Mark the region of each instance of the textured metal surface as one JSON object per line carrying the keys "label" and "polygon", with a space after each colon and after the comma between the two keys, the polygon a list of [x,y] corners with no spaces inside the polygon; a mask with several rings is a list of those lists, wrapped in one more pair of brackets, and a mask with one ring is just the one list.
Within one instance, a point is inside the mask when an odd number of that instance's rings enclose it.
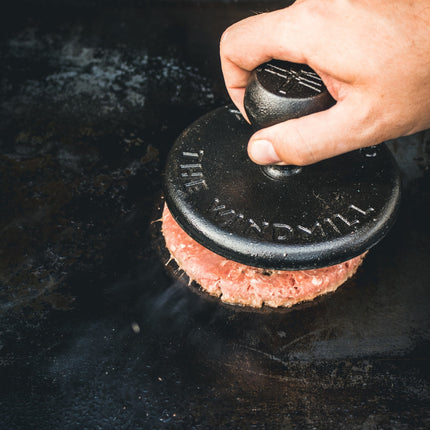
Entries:
{"label": "textured metal surface", "polygon": [[282,312],[248,312],[205,299],[189,287],[169,277],[150,239],[152,215],[161,192],[161,170],[173,140],[190,122],[226,101],[217,60],[219,34],[228,24],[265,6],[228,4],[148,6],[140,8],[73,7],[57,8],[47,2],[33,2],[37,7],[24,9],[18,1],[13,11],[1,15],[0,110],[0,429],[14,429],[213,428],[424,429],[429,427],[429,345],[430,213],[429,138],[425,133],[391,143],[408,185],[399,219],[389,236],[372,250],[357,277],[337,293],[308,307]]}
{"label": "textured metal surface", "polygon": [[248,118],[253,125],[259,128],[267,127],[274,124],[291,119],[296,118],[327,109],[335,103],[321,79],[311,68],[305,65],[282,61],[273,60],[256,68],[251,75],[245,92],[244,105]]}
{"label": "textured metal surface", "polygon": [[277,179],[268,176],[264,168],[253,163],[248,157],[246,148],[253,131],[237,110],[227,106],[210,112],[195,122],[180,135],[169,154],[165,170],[165,195],[170,210],[181,227],[202,245],[227,258],[250,266],[284,270],[323,267],[340,263],[363,253],[380,241],[394,224],[400,201],[400,177],[396,163],[385,145],[363,149],[305,167],[297,173]]}

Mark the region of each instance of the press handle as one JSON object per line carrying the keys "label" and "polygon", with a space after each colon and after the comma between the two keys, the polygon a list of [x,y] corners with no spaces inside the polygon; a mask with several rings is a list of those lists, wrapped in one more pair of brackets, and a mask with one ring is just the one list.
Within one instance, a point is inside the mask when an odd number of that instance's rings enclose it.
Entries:
{"label": "press handle", "polygon": [[275,60],[258,66],[252,73],[245,92],[244,107],[251,124],[257,129],[267,127],[291,119],[300,117],[330,108],[335,102],[317,73],[307,65]]}
{"label": "press handle", "polygon": [[[317,73],[307,65],[276,60],[272,60],[257,67],[251,75],[245,91],[244,104],[245,110],[252,125],[255,129],[264,128],[288,120],[300,117],[330,108],[335,102]],[[270,178],[278,181],[287,180],[291,175],[295,175],[301,172],[302,167],[290,165],[286,166],[272,165],[262,166],[262,171]]]}

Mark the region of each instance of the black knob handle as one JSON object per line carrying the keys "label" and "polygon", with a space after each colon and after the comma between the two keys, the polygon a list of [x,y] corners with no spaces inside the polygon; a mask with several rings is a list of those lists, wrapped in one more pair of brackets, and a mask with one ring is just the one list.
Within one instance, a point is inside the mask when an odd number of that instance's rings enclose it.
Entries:
{"label": "black knob handle", "polygon": [[291,119],[296,118],[327,109],[335,103],[320,77],[307,65],[275,60],[258,66],[252,73],[245,92],[244,104],[245,110],[252,125],[257,128],[262,128]]}

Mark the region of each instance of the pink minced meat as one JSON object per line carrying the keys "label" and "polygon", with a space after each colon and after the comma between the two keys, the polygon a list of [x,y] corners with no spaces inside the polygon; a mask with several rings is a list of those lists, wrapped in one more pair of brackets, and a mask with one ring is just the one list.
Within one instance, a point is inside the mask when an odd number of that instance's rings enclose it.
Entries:
{"label": "pink minced meat", "polygon": [[162,218],[162,230],[168,250],[179,266],[187,274],[191,281],[196,281],[203,290],[227,303],[259,307],[265,305],[273,307],[289,307],[300,302],[312,300],[316,297],[336,290],[342,284],[355,273],[364,258],[364,254],[342,263],[332,266],[318,269],[294,271],[267,270],[248,266],[229,260],[209,250],[198,243],[182,230],[172,216],[166,204]]}

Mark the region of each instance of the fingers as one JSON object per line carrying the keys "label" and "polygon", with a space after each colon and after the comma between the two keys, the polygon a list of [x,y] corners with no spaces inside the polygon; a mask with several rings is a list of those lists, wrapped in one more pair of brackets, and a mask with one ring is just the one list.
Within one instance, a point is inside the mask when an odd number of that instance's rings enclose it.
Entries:
{"label": "fingers", "polygon": [[429,0],[411,2],[407,0],[398,1],[395,8],[389,1],[365,2],[355,2],[320,0],[297,0],[293,5],[281,10],[252,17],[233,25],[225,32],[221,41],[221,61],[227,88],[234,103],[245,114],[243,106],[244,92],[251,70],[273,58],[307,64],[320,75],[337,104],[329,110],[298,119],[291,120],[257,132],[251,139],[248,149],[250,157],[259,164],[280,163],[302,165],[309,164],[353,150],[424,129],[430,125],[429,78],[428,55],[430,44],[428,28],[430,9],[424,7]]}
{"label": "fingers", "polygon": [[[272,164],[277,163],[301,165],[311,164],[361,147],[379,143],[382,135],[384,115],[371,116],[372,106],[378,106],[381,90],[373,84],[375,75],[363,56],[363,46],[369,46],[361,28],[367,21],[367,15],[358,20],[360,25],[355,24],[351,17],[350,3],[336,2],[328,14],[326,2],[308,0],[298,2],[285,9],[251,17],[232,26],[224,34],[221,41],[221,61],[226,86],[233,101],[246,118],[243,103],[244,93],[250,74],[257,66],[274,58],[308,65],[320,75],[337,104],[328,110],[285,122],[259,131],[251,138],[248,148],[250,159],[259,164]],[[352,24],[357,26],[349,38],[339,36],[352,33],[349,29]],[[363,78],[362,70],[370,71]]]}
{"label": "fingers", "polygon": [[[232,100],[242,113],[245,114],[243,106],[244,90],[247,84],[250,74],[257,66],[274,58],[283,59],[299,63],[305,61],[300,48],[306,38],[299,38],[300,30],[296,21],[292,16],[293,7],[278,11],[256,15],[236,23],[225,31],[221,39],[220,48],[221,65],[227,89]],[[288,45],[282,42],[288,39]]]}
{"label": "fingers", "polygon": [[381,143],[376,140],[376,133],[372,128],[360,126],[369,122],[365,120],[368,116],[364,109],[360,111],[352,100],[346,100],[337,104],[328,110],[278,124],[258,131],[251,138],[248,147],[248,152],[251,159],[258,164],[281,164],[304,165],[310,164],[365,146]]}

